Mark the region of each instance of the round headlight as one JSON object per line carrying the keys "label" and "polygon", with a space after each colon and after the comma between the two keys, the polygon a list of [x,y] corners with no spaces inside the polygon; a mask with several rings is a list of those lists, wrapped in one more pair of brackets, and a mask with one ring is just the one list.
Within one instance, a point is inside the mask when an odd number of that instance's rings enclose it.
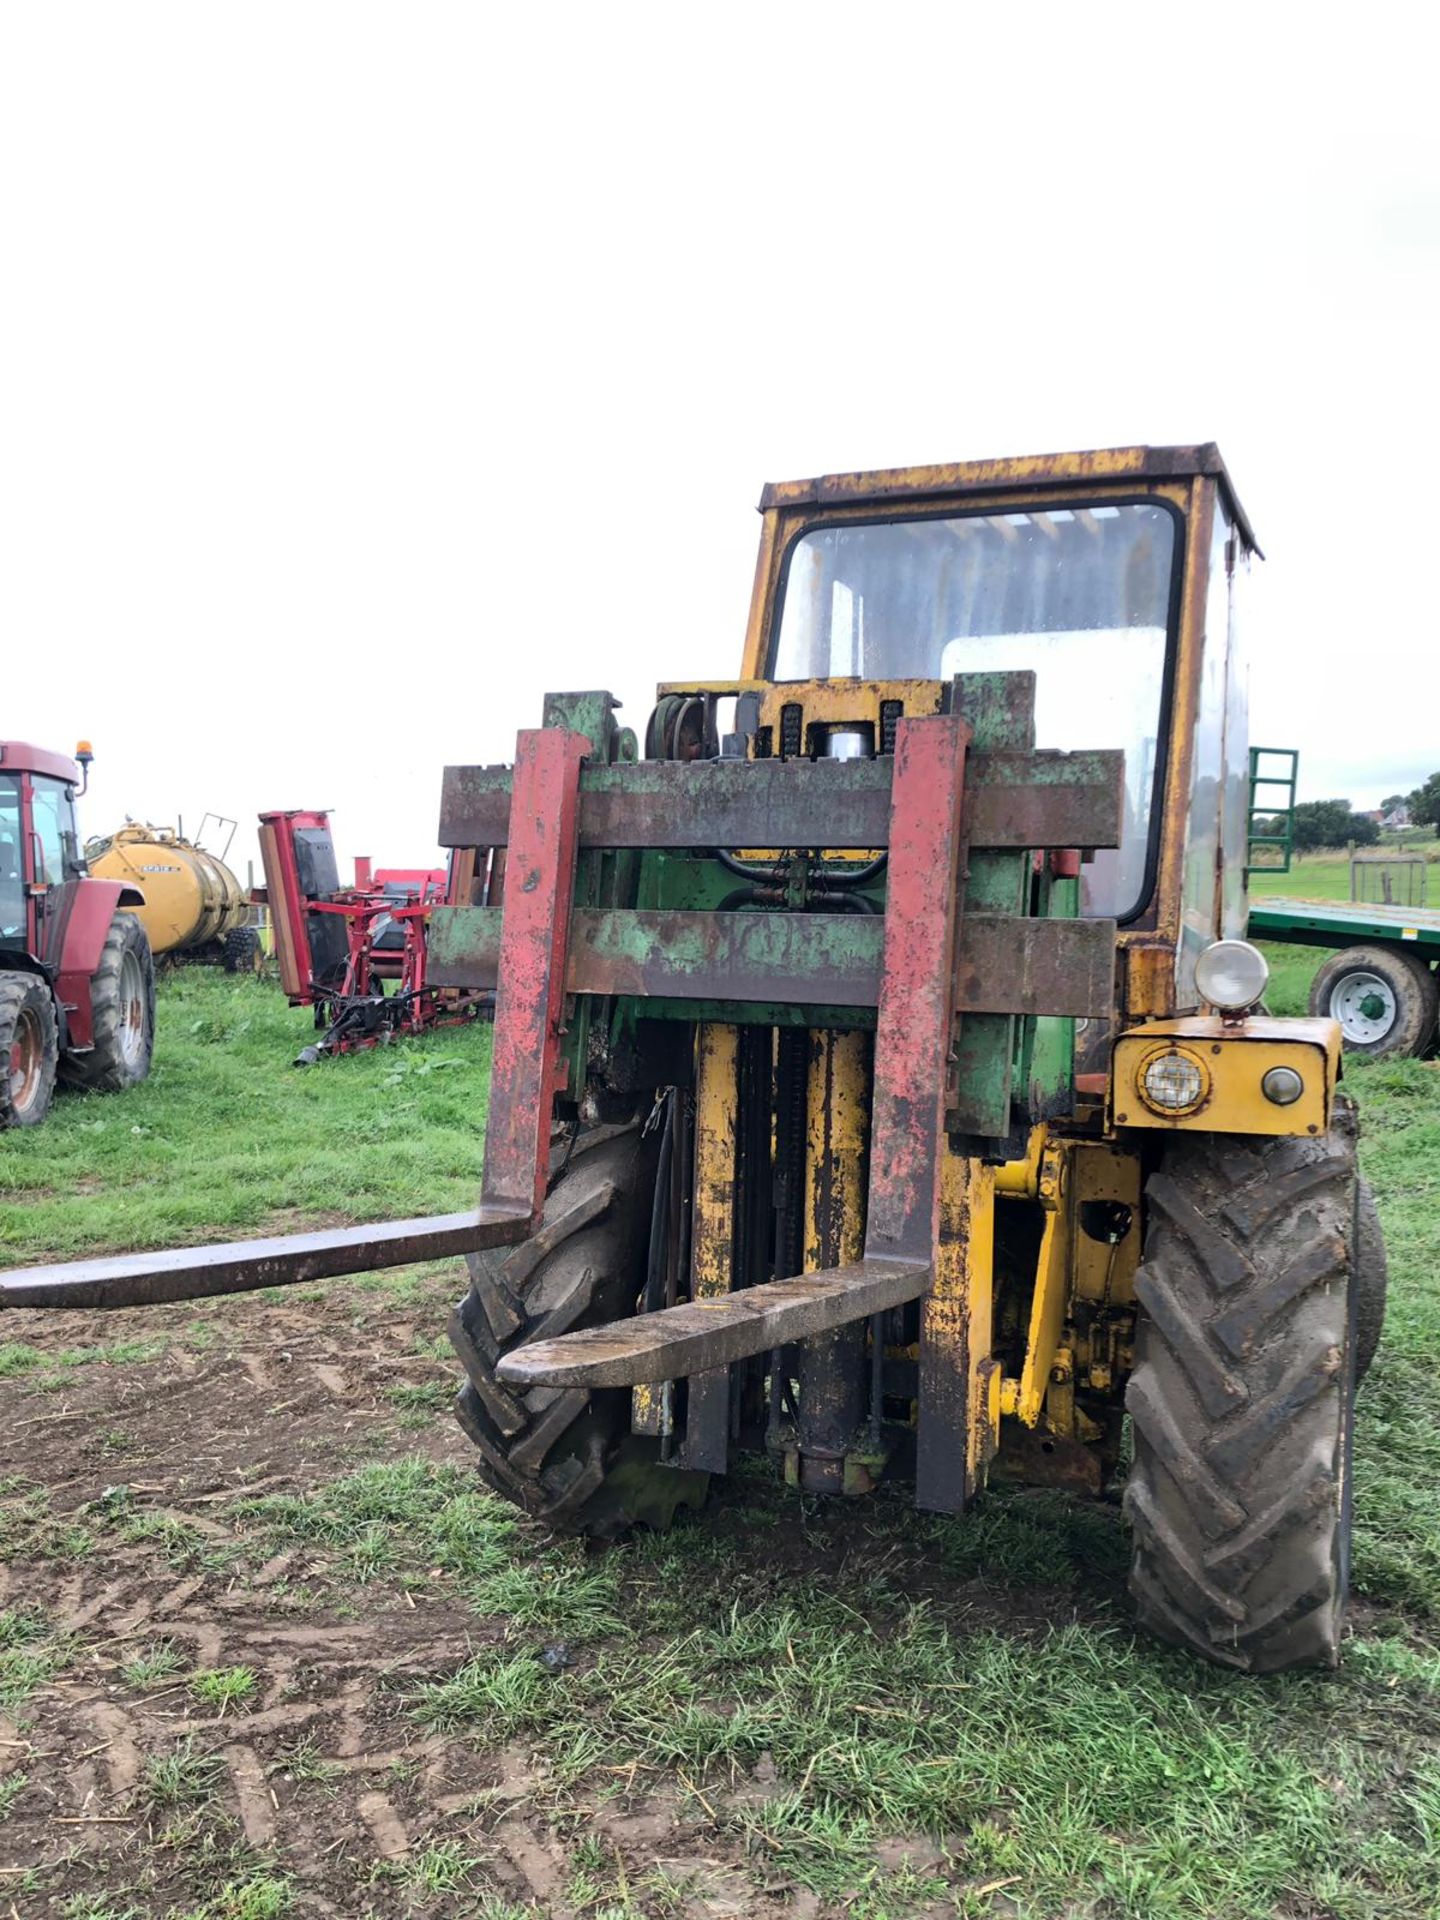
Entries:
{"label": "round headlight", "polygon": [[1155,1111],[1173,1115],[1190,1112],[1201,1104],[1208,1090],[1208,1076],[1202,1062],[1193,1054],[1178,1048],[1165,1048],[1151,1055],[1142,1065],[1139,1082],[1142,1099]]}
{"label": "round headlight", "polygon": [[1278,1065],[1269,1069],[1262,1078],[1261,1086],[1264,1096],[1273,1103],[1281,1106],[1292,1104],[1300,1098],[1304,1090],[1303,1078],[1294,1067]]}
{"label": "round headlight", "polygon": [[1268,964],[1259,950],[1246,941],[1230,939],[1216,942],[1203,951],[1196,962],[1195,976],[1198,991],[1207,1003],[1223,1011],[1239,1011],[1255,1004],[1262,996],[1268,981]]}

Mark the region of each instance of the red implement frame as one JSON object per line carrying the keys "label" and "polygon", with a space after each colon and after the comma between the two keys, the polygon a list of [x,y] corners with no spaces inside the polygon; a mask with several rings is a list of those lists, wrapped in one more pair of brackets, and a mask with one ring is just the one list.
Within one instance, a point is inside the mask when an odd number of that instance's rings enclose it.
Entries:
{"label": "red implement frame", "polygon": [[[430,985],[427,929],[432,907],[440,903],[446,890],[446,874],[438,869],[373,869],[368,857],[356,860],[356,884],[325,899],[308,896],[302,885],[294,835],[301,830],[329,831],[329,815],[322,811],[278,811],[260,815],[260,838],[281,984],[292,1005],[318,1007],[327,1030],[323,1041],[301,1053],[302,1065],[326,1053],[342,1053],[373,1046],[397,1033],[418,1034],[438,1025],[473,1019],[486,995]],[[346,968],[340,981],[317,979],[308,918],[315,913],[342,921],[346,943]],[[398,951],[376,944],[383,923],[400,925],[404,943]],[[413,899],[396,903],[383,891],[387,881],[411,887]],[[384,983],[395,983],[387,996]]]}

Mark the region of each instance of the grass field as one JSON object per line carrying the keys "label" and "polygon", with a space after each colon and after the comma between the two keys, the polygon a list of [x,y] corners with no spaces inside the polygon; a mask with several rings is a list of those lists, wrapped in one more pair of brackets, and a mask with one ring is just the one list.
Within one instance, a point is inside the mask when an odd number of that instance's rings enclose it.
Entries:
{"label": "grass field", "polygon": [[[548,1539],[476,1486],[447,1405],[452,1372],[442,1334],[456,1273],[423,1268],[288,1293],[118,1316],[15,1314],[0,1343],[0,1914],[248,1920],[291,1914],[472,1916],[476,1919],[1024,1915],[1040,1920],[1417,1920],[1440,1913],[1440,1439],[1428,1390],[1440,1329],[1440,1071],[1409,1061],[1350,1073],[1392,1256],[1392,1310],[1378,1362],[1359,1399],[1353,1632],[1339,1673],[1241,1681],[1131,1633],[1119,1512],[1054,1493],[995,1493],[963,1521],[917,1516],[898,1489],[856,1506],[805,1500],[751,1470],[714,1489],[707,1515],[601,1553]],[[287,1064],[308,1030],[266,985],[192,973],[165,982],[155,1079],[126,1099],[64,1099],[44,1133],[0,1138],[0,1259],[462,1205],[475,1188],[489,1034],[476,1028],[298,1073]],[[1298,1011],[1315,955],[1275,948],[1275,1010]]]}
{"label": "grass field", "polygon": [[[1345,850],[1324,850],[1295,857],[1288,872],[1268,871],[1260,867],[1251,872],[1250,892],[1255,898],[1266,896],[1348,902],[1351,896],[1350,857]],[[1367,858],[1401,851],[1425,856],[1427,863],[1427,898],[1429,903],[1440,907],[1440,842],[1431,836],[1400,848],[1366,849]]]}

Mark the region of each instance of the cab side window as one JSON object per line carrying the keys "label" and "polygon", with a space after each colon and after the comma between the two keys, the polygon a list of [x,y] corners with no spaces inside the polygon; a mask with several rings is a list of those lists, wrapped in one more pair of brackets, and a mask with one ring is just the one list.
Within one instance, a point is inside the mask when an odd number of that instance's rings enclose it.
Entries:
{"label": "cab side window", "polygon": [[56,885],[74,876],[79,866],[73,803],[68,788],[59,781],[38,777],[33,782],[33,821],[36,841],[37,879],[43,885]]}

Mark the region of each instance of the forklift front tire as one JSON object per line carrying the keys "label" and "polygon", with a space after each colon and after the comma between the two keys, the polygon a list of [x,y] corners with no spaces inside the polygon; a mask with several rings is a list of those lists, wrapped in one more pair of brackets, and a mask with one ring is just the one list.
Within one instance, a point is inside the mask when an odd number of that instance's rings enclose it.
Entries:
{"label": "forklift front tire", "polygon": [[492,1489],[560,1531],[610,1539],[640,1523],[663,1530],[680,1504],[700,1507],[706,1496],[709,1475],[662,1465],[655,1440],[631,1434],[629,1389],[512,1388],[499,1382],[495,1370],[503,1354],[532,1341],[633,1316],[643,1287],[656,1181],[656,1150],[637,1122],[582,1131],[571,1152],[558,1154],[539,1229],[520,1246],[467,1256],[472,1284],[451,1315],[449,1337],[468,1375],[455,1404],[456,1417],[477,1449],[480,1475]]}
{"label": "forklift front tire", "polygon": [[1132,1591],[1143,1626],[1220,1664],[1257,1672],[1338,1662],[1348,1584],[1351,1486],[1350,1455],[1357,1344],[1359,1206],[1353,1111],[1344,1103],[1326,1137],[1257,1139],[1209,1135],[1173,1136],[1146,1190],[1148,1229],[1136,1290],[1141,1307],[1136,1365],[1126,1393],[1135,1449],[1124,1503],[1133,1528]]}

